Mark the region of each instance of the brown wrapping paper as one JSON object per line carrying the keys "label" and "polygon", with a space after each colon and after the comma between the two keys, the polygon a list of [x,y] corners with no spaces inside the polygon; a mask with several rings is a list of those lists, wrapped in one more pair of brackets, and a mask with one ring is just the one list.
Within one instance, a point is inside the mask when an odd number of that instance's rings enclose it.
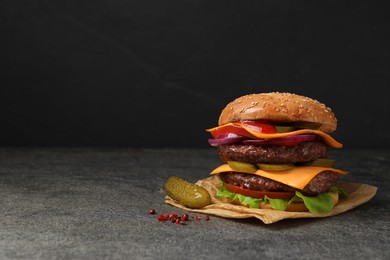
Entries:
{"label": "brown wrapping paper", "polygon": [[365,184],[344,182],[337,183],[337,185],[345,189],[349,195],[347,199],[340,199],[339,202],[332,211],[328,212],[315,214],[307,212],[290,212],[265,209],[253,209],[246,207],[223,202],[221,199],[216,196],[216,192],[220,183],[220,180],[218,176],[214,176],[198,181],[196,184],[203,187],[211,194],[212,204],[200,209],[191,209],[184,206],[175,201],[168,196],[166,196],[165,201],[168,204],[188,211],[217,216],[228,218],[235,218],[240,219],[253,217],[261,220],[266,224],[270,224],[284,219],[295,218],[317,218],[333,216],[350,210],[368,201],[374,197],[377,191],[377,187]]}

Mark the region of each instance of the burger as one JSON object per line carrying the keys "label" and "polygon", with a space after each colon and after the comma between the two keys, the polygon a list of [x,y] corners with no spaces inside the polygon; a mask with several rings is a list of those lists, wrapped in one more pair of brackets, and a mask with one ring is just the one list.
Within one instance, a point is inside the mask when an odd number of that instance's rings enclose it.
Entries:
{"label": "burger", "polygon": [[334,168],[335,160],[329,157],[329,150],[334,149],[340,149],[343,145],[329,135],[337,129],[337,119],[330,108],[316,100],[300,95],[289,93],[272,92],[246,95],[238,98],[227,105],[222,111],[219,117],[218,126],[207,130],[212,136],[208,143],[212,146],[217,147],[219,156],[224,163],[210,173],[219,177],[221,182],[216,195],[226,202],[254,208],[290,211],[308,211],[315,213],[331,211],[341,198],[347,196],[346,192],[335,184],[339,177],[347,172]]}

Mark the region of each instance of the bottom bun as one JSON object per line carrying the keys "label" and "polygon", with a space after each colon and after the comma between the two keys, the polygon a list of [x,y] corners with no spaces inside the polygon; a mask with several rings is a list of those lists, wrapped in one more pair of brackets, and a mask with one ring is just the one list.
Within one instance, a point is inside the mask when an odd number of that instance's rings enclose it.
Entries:
{"label": "bottom bun", "polygon": [[[305,212],[309,211],[308,209],[303,202],[297,202],[299,203],[294,203],[288,204],[286,209],[283,211],[294,212]],[[328,192],[328,194],[332,196],[334,206],[336,206],[339,200],[339,194],[336,192]],[[242,205],[239,201],[238,199],[231,201],[228,199],[226,198],[222,199],[226,202],[247,207],[247,205]],[[269,203],[260,203],[259,206],[260,209],[269,209],[273,210],[273,209]]]}
{"label": "bottom bun", "polygon": [[[307,212],[308,210],[304,203],[290,203],[292,204],[288,204],[287,207],[284,211],[295,212]],[[268,203],[264,203],[266,204],[260,204],[259,207],[261,209],[272,209],[271,205]]]}

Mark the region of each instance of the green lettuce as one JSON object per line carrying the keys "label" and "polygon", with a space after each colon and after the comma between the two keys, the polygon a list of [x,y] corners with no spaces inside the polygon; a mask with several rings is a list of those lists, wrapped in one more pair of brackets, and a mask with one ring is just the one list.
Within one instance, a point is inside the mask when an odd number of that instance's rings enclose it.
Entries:
{"label": "green lettuce", "polygon": [[336,192],[338,193],[340,198],[344,199],[348,198],[348,194],[344,189],[340,187],[335,186],[331,188],[330,191],[331,192]]}
{"label": "green lettuce", "polygon": [[284,199],[273,199],[266,196],[265,196],[263,200],[264,202],[262,203],[266,203],[268,202],[274,210],[279,210],[283,211],[287,208],[288,204],[289,201]]}
{"label": "green lettuce", "polygon": [[[259,208],[260,203],[264,204],[269,203],[274,210],[285,210],[289,204],[302,201],[311,213],[317,213],[326,212],[332,210],[334,206],[333,200],[332,196],[327,193],[322,193],[317,196],[313,197],[303,195],[301,192],[297,191],[295,192],[295,196],[288,200],[282,199],[273,199],[266,196],[265,195],[264,199],[256,198],[239,194],[227,190],[223,182],[222,181],[220,189],[217,192],[217,196],[227,198],[231,200],[231,201],[238,200],[242,205],[246,205],[250,208]],[[343,189],[339,187],[332,187],[330,191],[339,193],[340,198],[345,198],[348,196],[347,192]]]}
{"label": "green lettuce", "polygon": [[305,205],[309,210],[312,213],[317,213],[326,212],[332,210],[334,206],[333,199],[331,195],[327,193],[322,193],[314,197],[312,197],[304,196],[301,192],[297,191],[295,196],[296,196],[302,199]]}
{"label": "green lettuce", "polygon": [[223,182],[221,183],[221,187],[217,192],[217,196],[222,197],[224,197],[229,199],[232,201],[238,199],[241,204],[249,206],[251,208],[259,208],[259,203],[263,201],[263,199],[250,197],[251,196],[247,196],[231,192],[228,190],[226,188]]}

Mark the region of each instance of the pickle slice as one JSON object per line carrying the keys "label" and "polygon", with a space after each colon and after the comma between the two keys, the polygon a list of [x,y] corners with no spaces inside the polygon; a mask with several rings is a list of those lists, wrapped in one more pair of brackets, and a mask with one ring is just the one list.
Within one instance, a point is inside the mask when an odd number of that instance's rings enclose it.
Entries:
{"label": "pickle slice", "polygon": [[256,171],[257,169],[257,167],[253,164],[244,162],[234,161],[227,161],[228,165],[234,170],[240,172],[249,172],[251,173]]}
{"label": "pickle slice", "polygon": [[301,129],[311,129],[315,130],[320,128],[322,124],[317,122],[294,122],[292,125],[293,127]]}
{"label": "pickle slice", "polygon": [[275,128],[277,133],[281,133],[290,132],[295,130],[295,127],[291,126],[275,126]]}
{"label": "pickle slice", "polygon": [[190,208],[202,208],[210,204],[211,204],[211,199],[210,195],[207,190],[202,187],[195,184],[189,182],[177,176],[170,176],[166,182],[164,187],[166,192],[168,196],[177,201],[181,204]]}
{"label": "pickle slice", "polygon": [[274,171],[282,171],[291,169],[295,166],[292,164],[274,164],[258,163],[257,165],[259,169],[263,170]]}
{"label": "pickle slice", "polygon": [[331,167],[335,164],[335,160],[331,159],[321,158],[317,159],[316,160],[304,163],[303,163],[300,165],[306,166],[310,166],[327,167]]}

